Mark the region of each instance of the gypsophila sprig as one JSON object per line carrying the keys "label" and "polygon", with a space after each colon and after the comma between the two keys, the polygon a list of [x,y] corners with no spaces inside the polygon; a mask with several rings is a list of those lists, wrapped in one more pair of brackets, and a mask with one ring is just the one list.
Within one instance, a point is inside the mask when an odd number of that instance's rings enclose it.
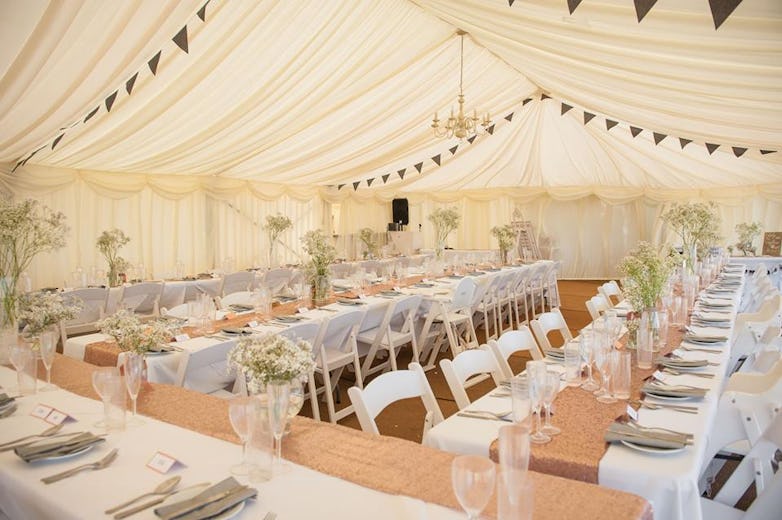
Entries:
{"label": "gypsophila sprig", "polygon": [[446,240],[449,234],[459,226],[461,215],[456,207],[449,207],[445,208],[436,208],[428,217],[435,229],[435,233],[436,247],[439,253],[444,248]]}
{"label": "gypsophila sprig", "polygon": [[313,281],[318,276],[329,276],[329,266],[336,261],[336,248],[331,244],[331,240],[322,230],[318,230],[308,231],[301,239],[304,245],[304,249],[310,258],[306,267],[308,280]]}
{"label": "gypsophila sprig", "polygon": [[127,311],[123,310],[105,318],[97,324],[102,333],[112,336],[121,350],[143,354],[148,351],[158,349],[160,345],[172,340],[172,325],[163,321],[154,320],[143,323],[138,317]]}
{"label": "gypsophila sprig", "polygon": [[669,224],[676,234],[681,238],[684,252],[692,268],[697,263],[697,258],[691,258],[694,249],[699,258],[705,256],[709,249],[721,238],[719,234],[720,219],[716,204],[711,202],[705,203],[675,204],[662,215],[662,219]]}
{"label": "gypsophila sprig", "polygon": [[64,320],[69,320],[77,317],[82,308],[82,302],[77,298],[70,298],[66,301],[61,294],[55,292],[41,291],[22,295],[19,299],[19,318],[26,323],[25,333],[31,335],[39,335],[48,328],[59,323]]}
{"label": "gypsophila sprig", "polygon": [[240,340],[237,344],[229,353],[227,358],[229,365],[233,365],[251,382],[264,385],[271,381],[291,381],[311,372],[315,366],[312,354],[312,346],[308,341],[299,340],[295,342],[282,336],[276,335],[254,336]]}
{"label": "gypsophila sprig", "polygon": [[497,240],[499,249],[503,260],[503,262],[507,261],[506,256],[515,243],[516,239],[516,233],[511,225],[505,225],[501,226],[495,226],[491,228],[490,232]]}
{"label": "gypsophila sprig", "polygon": [[639,242],[637,248],[624,257],[618,266],[618,270],[624,274],[623,284],[623,292],[635,310],[639,311],[655,307],[658,300],[662,294],[668,279],[674,268],[674,261],[672,257],[662,253],[650,244],[646,242]]}
{"label": "gypsophila sprig", "polygon": [[273,244],[278,241],[279,237],[283,232],[292,227],[292,222],[290,218],[278,212],[276,215],[266,215],[266,224],[262,227],[267,230],[270,244]]}
{"label": "gypsophila sprig", "polygon": [[377,244],[374,237],[375,235],[373,229],[366,227],[359,230],[359,237],[366,247],[368,253],[372,255],[376,255]]}
{"label": "gypsophila sprig", "polygon": [[103,231],[96,241],[96,245],[99,251],[106,259],[109,269],[109,285],[114,286],[118,285],[118,275],[129,267],[129,263],[117,254],[120,248],[130,242],[130,238],[126,236],[122,230],[115,228]]}
{"label": "gypsophila sprig", "polygon": [[744,222],[736,225],[735,230],[738,236],[738,240],[736,247],[746,255],[749,251],[755,254],[755,249],[753,245],[754,240],[761,235],[762,227],[760,222]]}

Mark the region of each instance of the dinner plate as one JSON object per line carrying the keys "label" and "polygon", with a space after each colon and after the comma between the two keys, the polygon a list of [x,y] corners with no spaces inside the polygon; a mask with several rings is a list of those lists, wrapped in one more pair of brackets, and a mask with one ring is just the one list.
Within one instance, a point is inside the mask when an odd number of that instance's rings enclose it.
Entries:
{"label": "dinner plate", "polygon": [[175,351],[173,350],[149,350],[146,352],[146,356],[151,357],[159,356],[169,354]]}
{"label": "dinner plate", "polygon": [[654,397],[654,398],[662,400],[677,401],[681,401],[696,398],[693,396],[677,396],[661,395],[656,393],[652,391],[643,391],[648,396]]}
{"label": "dinner plate", "polygon": [[728,339],[719,339],[721,340],[713,339],[699,339],[691,337],[686,337],[684,341],[698,345],[705,346],[712,346],[725,343]]}
{"label": "dinner plate", "polygon": [[[161,503],[158,507],[169,506],[190,499],[203,492],[210,485],[206,484],[204,486],[196,487],[192,489],[186,490],[171,496]],[[245,507],[245,501],[242,501],[231,508],[216,516],[210,517],[210,520],[228,520],[237,516]]]}
{"label": "dinner plate", "polygon": [[54,455],[37,459],[32,462],[55,461],[64,460],[78,456],[91,450],[96,444],[90,444],[79,449],[75,451],[64,454],[58,455]]}
{"label": "dinner plate", "polygon": [[686,447],[674,448],[670,448],[654,447],[641,445],[625,440],[619,441],[624,445],[634,450],[646,453],[655,454],[670,454],[677,453],[683,451]]}
{"label": "dinner plate", "polygon": [[299,322],[302,318],[295,316],[278,316],[274,318],[277,321],[285,323],[295,323]]}
{"label": "dinner plate", "polygon": [[339,299],[337,302],[340,304],[344,305],[353,306],[357,306],[364,305],[364,303],[358,300]]}

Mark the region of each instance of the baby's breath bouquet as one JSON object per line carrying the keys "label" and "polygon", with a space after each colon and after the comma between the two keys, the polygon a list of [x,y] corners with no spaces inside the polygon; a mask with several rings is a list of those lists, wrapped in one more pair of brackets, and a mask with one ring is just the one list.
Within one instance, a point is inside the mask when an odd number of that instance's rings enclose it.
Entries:
{"label": "baby's breath bouquet", "polygon": [[503,263],[507,263],[507,255],[508,253],[515,243],[516,239],[516,233],[511,225],[505,225],[501,226],[495,226],[491,228],[490,232],[497,240],[502,260]]}
{"label": "baby's breath bouquet", "polygon": [[113,287],[119,285],[119,274],[124,271],[129,267],[129,263],[123,258],[118,255],[119,249],[130,241],[130,238],[126,236],[122,230],[115,228],[114,229],[103,231],[96,241],[96,245],[99,251],[105,258],[109,267],[108,276],[109,285]]}
{"label": "baby's breath bouquet", "polygon": [[0,312],[0,327],[4,328],[15,323],[17,318],[17,297],[16,287],[20,276],[29,266],[34,257],[40,253],[53,251],[65,246],[65,236],[68,231],[63,212],[55,212],[33,199],[28,199],[17,202],[5,197],[0,197],[0,297],[2,297],[2,312]]}
{"label": "baby's breath bouquet", "polygon": [[82,309],[82,301],[76,298],[70,298],[66,304],[61,294],[56,292],[40,291],[22,295],[19,299],[19,318],[24,321],[26,325],[23,331],[31,336],[38,336],[48,328],[59,323],[64,320],[74,319]]}
{"label": "baby's breath bouquet", "polygon": [[359,232],[359,237],[366,247],[366,252],[365,254],[372,257],[376,256],[377,244],[374,238],[374,231],[368,227],[364,227]]}
{"label": "baby's breath bouquet", "polygon": [[102,333],[112,336],[121,350],[136,353],[141,355],[151,350],[158,350],[162,344],[169,342],[172,338],[172,332],[171,325],[162,321],[155,320],[144,323],[137,317],[128,311],[122,310],[98,322],[98,327]]}
{"label": "baby's breath bouquet", "polygon": [[310,258],[305,268],[308,281],[312,284],[315,292],[314,299],[319,302],[327,299],[330,286],[330,275],[329,266],[336,261],[336,249],[331,243],[330,239],[322,230],[318,230],[308,231],[301,239],[304,245],[304,249]]}
{"label": "baby's breath bouquet", "polygon": [[273,215],[266,215],[266,222],[263,227],[267,231],[269,243],[269,266],[273,267],[275,257],[274,254],[276,244],[279,242],[281,243],[280,238],[281,234],[288,229],[292,228],[293,224],[290,218],[280,213]]}
{"label": "baby's breath bouquet", "polygon": [[436,246],[435,250],[438,258],[442,257],[442,255],[448,235],[454,230],[458,228],[460,222],[461,216],[457,208],[453,207],[436,208],[428,217],[435,229]]}
{"label": "baby's breath bouquet", "polygon": [[650,244],[642,241],[638,245],[636,249],[631,251],[618,265],[618,270],[625,275],[622,286],[625,297],[630,301],[634,310],[639,311],[654,308],[662,294],[668,279],[674,268],[674,261],[671,257],[660,252]]}
{"label": "baby's breath bouquet", "polygon": [[760,222],[753,222],[749,223],[743,222],[735,226],[735,230],[738,236],[738,241],[735,246],[745,254],[746,257],[750,252],[754,256],[756,252],[753,242],[762,233],[762,227]]}
{"label": "baby's breath bouquet", "polygon": [[675,204],[662,215],[662,219],[668,223],[682,240],[683,252],[687,258],[689,267],[694,268],[698,258],[705,256],[711,246],[715,244],[721,238],[719,234],[720,219],[716,204],[711,202],[705,203]]}
{"label": "baby's breath bouquet", "polygon": [[239,372],[243,375],[254,389],[259,390],[269,382],[278,381],[285,381],[290,382],[310,373],[315,366],[312,354],[312,346],[308,341],[299,340],[295,342],[280,335],[271,334],[263,336],[252,336],[248,338],[241,339],[237,344],[228,354],[227,360],[229,364],[235,366]]}

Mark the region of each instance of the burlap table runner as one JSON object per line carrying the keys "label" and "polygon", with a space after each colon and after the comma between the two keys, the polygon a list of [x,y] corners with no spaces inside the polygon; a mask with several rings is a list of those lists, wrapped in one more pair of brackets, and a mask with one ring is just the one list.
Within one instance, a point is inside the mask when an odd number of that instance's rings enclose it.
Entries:
{"label": "burlap table runner", "polygon": [[[592,483],[598,483],[598,470],[599,464],[609,445],[604,441],[604,434],[611,423],[626,412],[627,401],[622,401],[612,404],[603,404],[598,402],[593,394],[579,388],[569,387],[560,392],[555,401],[556,414],[552,419],[553,424],[561,428],[563,433],[552,437],[552,441],[546,444],[531,444],[530,469],[544,473]],[[640,399],[640,389],[657,368],[653,363],[653,369],[641,370],[636,365],[636,350],[630,350],[632,359],[631,378],[631,400]],[[683,332],[670,326],[666,347],[656,355],[664,355],[679,347],[683,337]],[[490,447],[490,458],[496,462],[499,460],[498,451],[498,441],[494,440]]]}
{"label": "burlap table runner", "polygon": [[[297,417],[292,421],[291,432],[283,444],[285,458],[293,462],[365,487],[388,493],[408,496],[458,510],[460,507],[451,489],[450,468],[454,455],[397,438],[373,435],[337,425],[315,421],[304,417]],[[638,496],[611,489],[534,472],[529,472],[534,484],[534,519],[553,519],[586,520],[612,518],[650,520],[654,517],[650,504]],[[200,433],[231,442],[240,443],[228,420],[228,401],[175,386],[146,383],[138,396],[138,410],[141,414]],[[52,380],[61,388],[92,399],[99,398],[92,388],[91,374],[95,366],[57,354],[52,371]],[[496,518],[496,496],[485,509],[483,517]]]}

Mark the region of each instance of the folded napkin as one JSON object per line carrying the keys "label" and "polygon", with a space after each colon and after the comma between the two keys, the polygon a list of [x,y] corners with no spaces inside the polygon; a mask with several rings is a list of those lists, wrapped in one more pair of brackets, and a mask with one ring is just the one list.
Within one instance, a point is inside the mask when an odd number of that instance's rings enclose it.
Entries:
{"label": "folded napkin", "polygon": [[455,279],[453,280],[465,278],[463,276],[457,275],[449,275],[445,278],[451,279]]}
{"label": "folded napkin", "polygon": [[250,305],[236,304],[231,304],[230,306],[229,304],[229,309],[234,311],[237,312],[244,312],[251,311],[255,308],[254,307]]}
{"label": "folded napkin", "polygon": [[472,271],[466,274],[473,276],[478,276],[486,274],[485,272],[481,271]]}
{"label": "folded napkin", "polygon": [[15,402],[15,398],[9,396],[5,393],[0,393],[0,409],[9,406],[13,403]]}
{"label": "folded napkin", "polygon": [[279,295],[275,297],[279,302],[283,303],[293,301],[297,298],[290,296]]}
{"label": "folded napkin", "polygon": [[332,289],[337,292],[344,292],[352,290],[352,287],[345,286],[339,285],[334,284],[333,286],[332,284]]}
{"label": "folded napkin", "polygon": [[343,305],[356,306],[364,305],[364,302],[360,301],[361,300],[347,299],[341,298],[337,300],[338,303]]}
{"label": "folded napkin", "polygon": [[560,348],[555,349],[544,349],[544,354],[548,357],[556,361],[564,361],[565,355],[564,349]]}
{"label": "folded napkin", "polygon": [[415,287],[424,288],[429,288],[434,287],[434,284],[432,283],[424,282],[420,282],[414,284]]}
{"label": "folded napkin", "polygon": [[241,484],[232,477],[229,477],[215,485],[208,488],[192,498],[154,509],[154,513],[163,520],[199,520],[214,517],[230,509],[239,503],[257,496],[257,490]]}
{"label": "folded napkin", "polygon": [[224,333],[231,335],[248,335],[254,332],[250,329],[239,327],[227,327],[220,330]]}
{"label": "folded napkin", "polygon": [[725,322],[729,322],[731,319],[731,312],[703,311],[693,313],[693,317],[697,317],[699,319],[704,321]]}
{"label": "folded napkin", "polygon": [[623,441],[642,446],[671,449],[680,449],[692,443],[692,436],[689,434],[660,429],[644,427],[630,423],[613,422],[609,427],[604,435],[605,442],[614,442]]}
{"label": "folded napkin", "polygon": [[709,389],[681,385],[669,385],[657,382],[651,383],[651,382],[643,385],[640,392],[653,396],[668,397],[691,398],[704,398]]}
{"label": "folded napkin", "polygon": [[16,447],[13,452],[28,463],[47,458],[68,455],[83,449],[88,446],[106,441],[103,437],[96,436],[90,432],[82,432],[71,436],[58,439],[53,441],[45,442],[36,442]]}
{"label": "folded napkin", "polygon": [[686,368],[696,368],[707,367],[709,363],[707,360],[688,360],[662,357],[657,359],[657,363],[661,365],[666,367],[675,369]]}
{"label": "folded napkin", "polygon": [[403,294],[403,293],[397,291],[391,290],[383,290],[378,293],[378,294],[386,296],[399,296]]}
{"label": "folded napkin", "polygon": [[286,323],[295,323],[301,321],[303,318],[299,316],[294,316],[290,315],[292,316],[278,316],[274,318],[274,320],[279,322]]}

